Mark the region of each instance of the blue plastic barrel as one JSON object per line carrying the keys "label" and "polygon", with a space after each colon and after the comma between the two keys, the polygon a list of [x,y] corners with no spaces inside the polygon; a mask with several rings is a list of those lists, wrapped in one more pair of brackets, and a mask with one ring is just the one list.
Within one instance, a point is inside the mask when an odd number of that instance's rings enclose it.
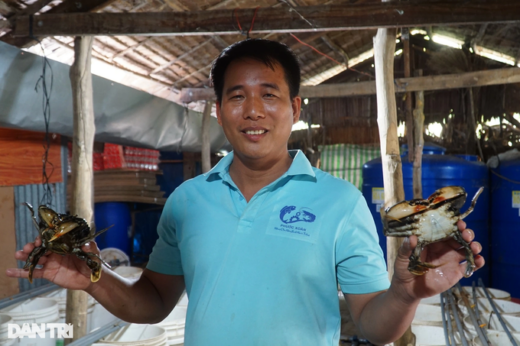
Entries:
{"label": "blue plastic barrel", "polygon": [[160,151],[160,160],[159,169],[164,173],[157,176],[157,182],[160,186],[162,191],[164,191],[164,196],[165,198],[169,197],[172,192],[184,181],[183,154],[174,152],[168,152]]}
{"label": "blue plastic barrel", "polygon": [[[465,220],[469,228],[475,231],[476,240],[481,243],[483,248],[481,253],[487,260],[489,255],[489,173],[486,165],[471,157],[459,157],[448,155],[444,155],[445,149],[438,146],[426,145],[423,150],[422,173],[422,179],[423,199],[427,197],[436,190],[445,186],[463,186],[468,195],[466,202],[461,209],[462,213],[468,208],[474,195],[482,185],[486,188],[480,196],[474,210]],[[381,246],[386,257],[386,238],[383,233],[381,218],[379,211],[384,202],[382,167],[381,158],[377,158],[366,163],[363,167],[363,185],[362,192],[367,201],[376,224]],[[405,197],[408,201],[413,198],[413,163],[408,160],[408,155],[405,153],[401,156]],[[485,284],[489,285],[489,266],[485,266],[469,279],[462,279],[461,284],[466,285],[481,277]]]}
{"label": "blue plastic barrel", "polygon": [[129,236],[131,229],[131,218],[130,209],[127,203],[123,202],[104,202],[102,203],[96,203],[94,209],[94,217],[97,231],[112,226],[109,230],[97,237],[95,240],[99,248],[102,249],[111,247],[118,248],[130,256],[130,241]]}
{"label": "blue plastic barrel", "polygon": [[491,181],[492,191],[491,198],[492,202],[491,215],[491,279],[492,287],[504,290],[510,293],[512,297],[520,298],[520,243],[519,239],[520,231],[520,159],[508,161],[502,161],[497,168],[491,170]]}

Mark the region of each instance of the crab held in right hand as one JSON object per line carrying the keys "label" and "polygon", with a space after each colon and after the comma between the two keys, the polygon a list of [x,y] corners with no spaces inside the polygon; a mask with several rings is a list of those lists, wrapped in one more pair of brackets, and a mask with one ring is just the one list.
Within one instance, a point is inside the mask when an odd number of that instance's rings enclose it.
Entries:
{"label": "crab held in right hand", "polygon": [[462,237],[456,224],[470,214],[473,210],[477,200],[484,188],[482,186],[476,193],[468,210],[462,214],[458,211],[465,203],[467,194],[463,187],[455,186],[448,186],[437,190],[426,199],[417,199],[400,202],[386,209],[382,214],[383,229],[386,236],[401,237],[416,235],[418,239],[418,243],[410,258],[408,270],[415,275],[423,275],[430,269],[436,268],[437,266],[420,261],[421,250],[428,244],[453,238],[465,249],[467,263],[464,277],[470,277],[475,269],[474,256],[469,244]]}

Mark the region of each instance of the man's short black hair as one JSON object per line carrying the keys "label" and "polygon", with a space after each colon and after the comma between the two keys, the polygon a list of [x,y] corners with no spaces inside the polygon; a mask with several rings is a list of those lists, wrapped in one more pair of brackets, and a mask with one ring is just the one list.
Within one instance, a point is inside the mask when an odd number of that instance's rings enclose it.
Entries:
{"label": "man's short black hair", "polygon": [[274,69],[274,64],[278,63],[283,67],[285,78],[289,88],[291,100],[299,94],[299,90],[301,78],[300,73],[300,68],[297,57],[286,45],[278,42],[262,39],[247,39],[233,44],[223,50],[213,63],[211,70],[211,78],[216,96],[217,102],[221,103],[222,99],[224,83],[224,76],[228,66],[232,61],[242,58],[250,58],[258,60],[262,62],[272,69]]}

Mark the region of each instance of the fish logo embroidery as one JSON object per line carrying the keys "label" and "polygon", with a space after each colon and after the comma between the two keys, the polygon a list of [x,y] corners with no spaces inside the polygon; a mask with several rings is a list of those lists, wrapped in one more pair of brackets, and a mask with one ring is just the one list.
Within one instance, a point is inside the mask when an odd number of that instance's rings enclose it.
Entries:
{"label": "fish logo embroidery", "polygon": [[316,217],[313,213],[311,213],[309,208],[302,207],[297,211],[295,212],[297,206],[286,206],[280,210],[280,219],[283,223],[288,224],[299,222],[309,222],[311,223],[315,221]]}

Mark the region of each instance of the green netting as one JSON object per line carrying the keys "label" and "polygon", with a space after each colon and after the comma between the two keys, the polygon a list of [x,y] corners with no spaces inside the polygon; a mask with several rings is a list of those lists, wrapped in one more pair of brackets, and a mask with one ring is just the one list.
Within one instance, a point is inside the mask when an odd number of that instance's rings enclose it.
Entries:
{"label": "green netting", "polygon": [[350,182],[359,189],[361,190],[363,181],[362,180],[362,170],[363,164],[371,160],[380,156],[380,150],[379,146],[356,145],[350,144],[333,144],[335,145],[320,146],[321,156],[321,169],[336,177],[344,179]]}

